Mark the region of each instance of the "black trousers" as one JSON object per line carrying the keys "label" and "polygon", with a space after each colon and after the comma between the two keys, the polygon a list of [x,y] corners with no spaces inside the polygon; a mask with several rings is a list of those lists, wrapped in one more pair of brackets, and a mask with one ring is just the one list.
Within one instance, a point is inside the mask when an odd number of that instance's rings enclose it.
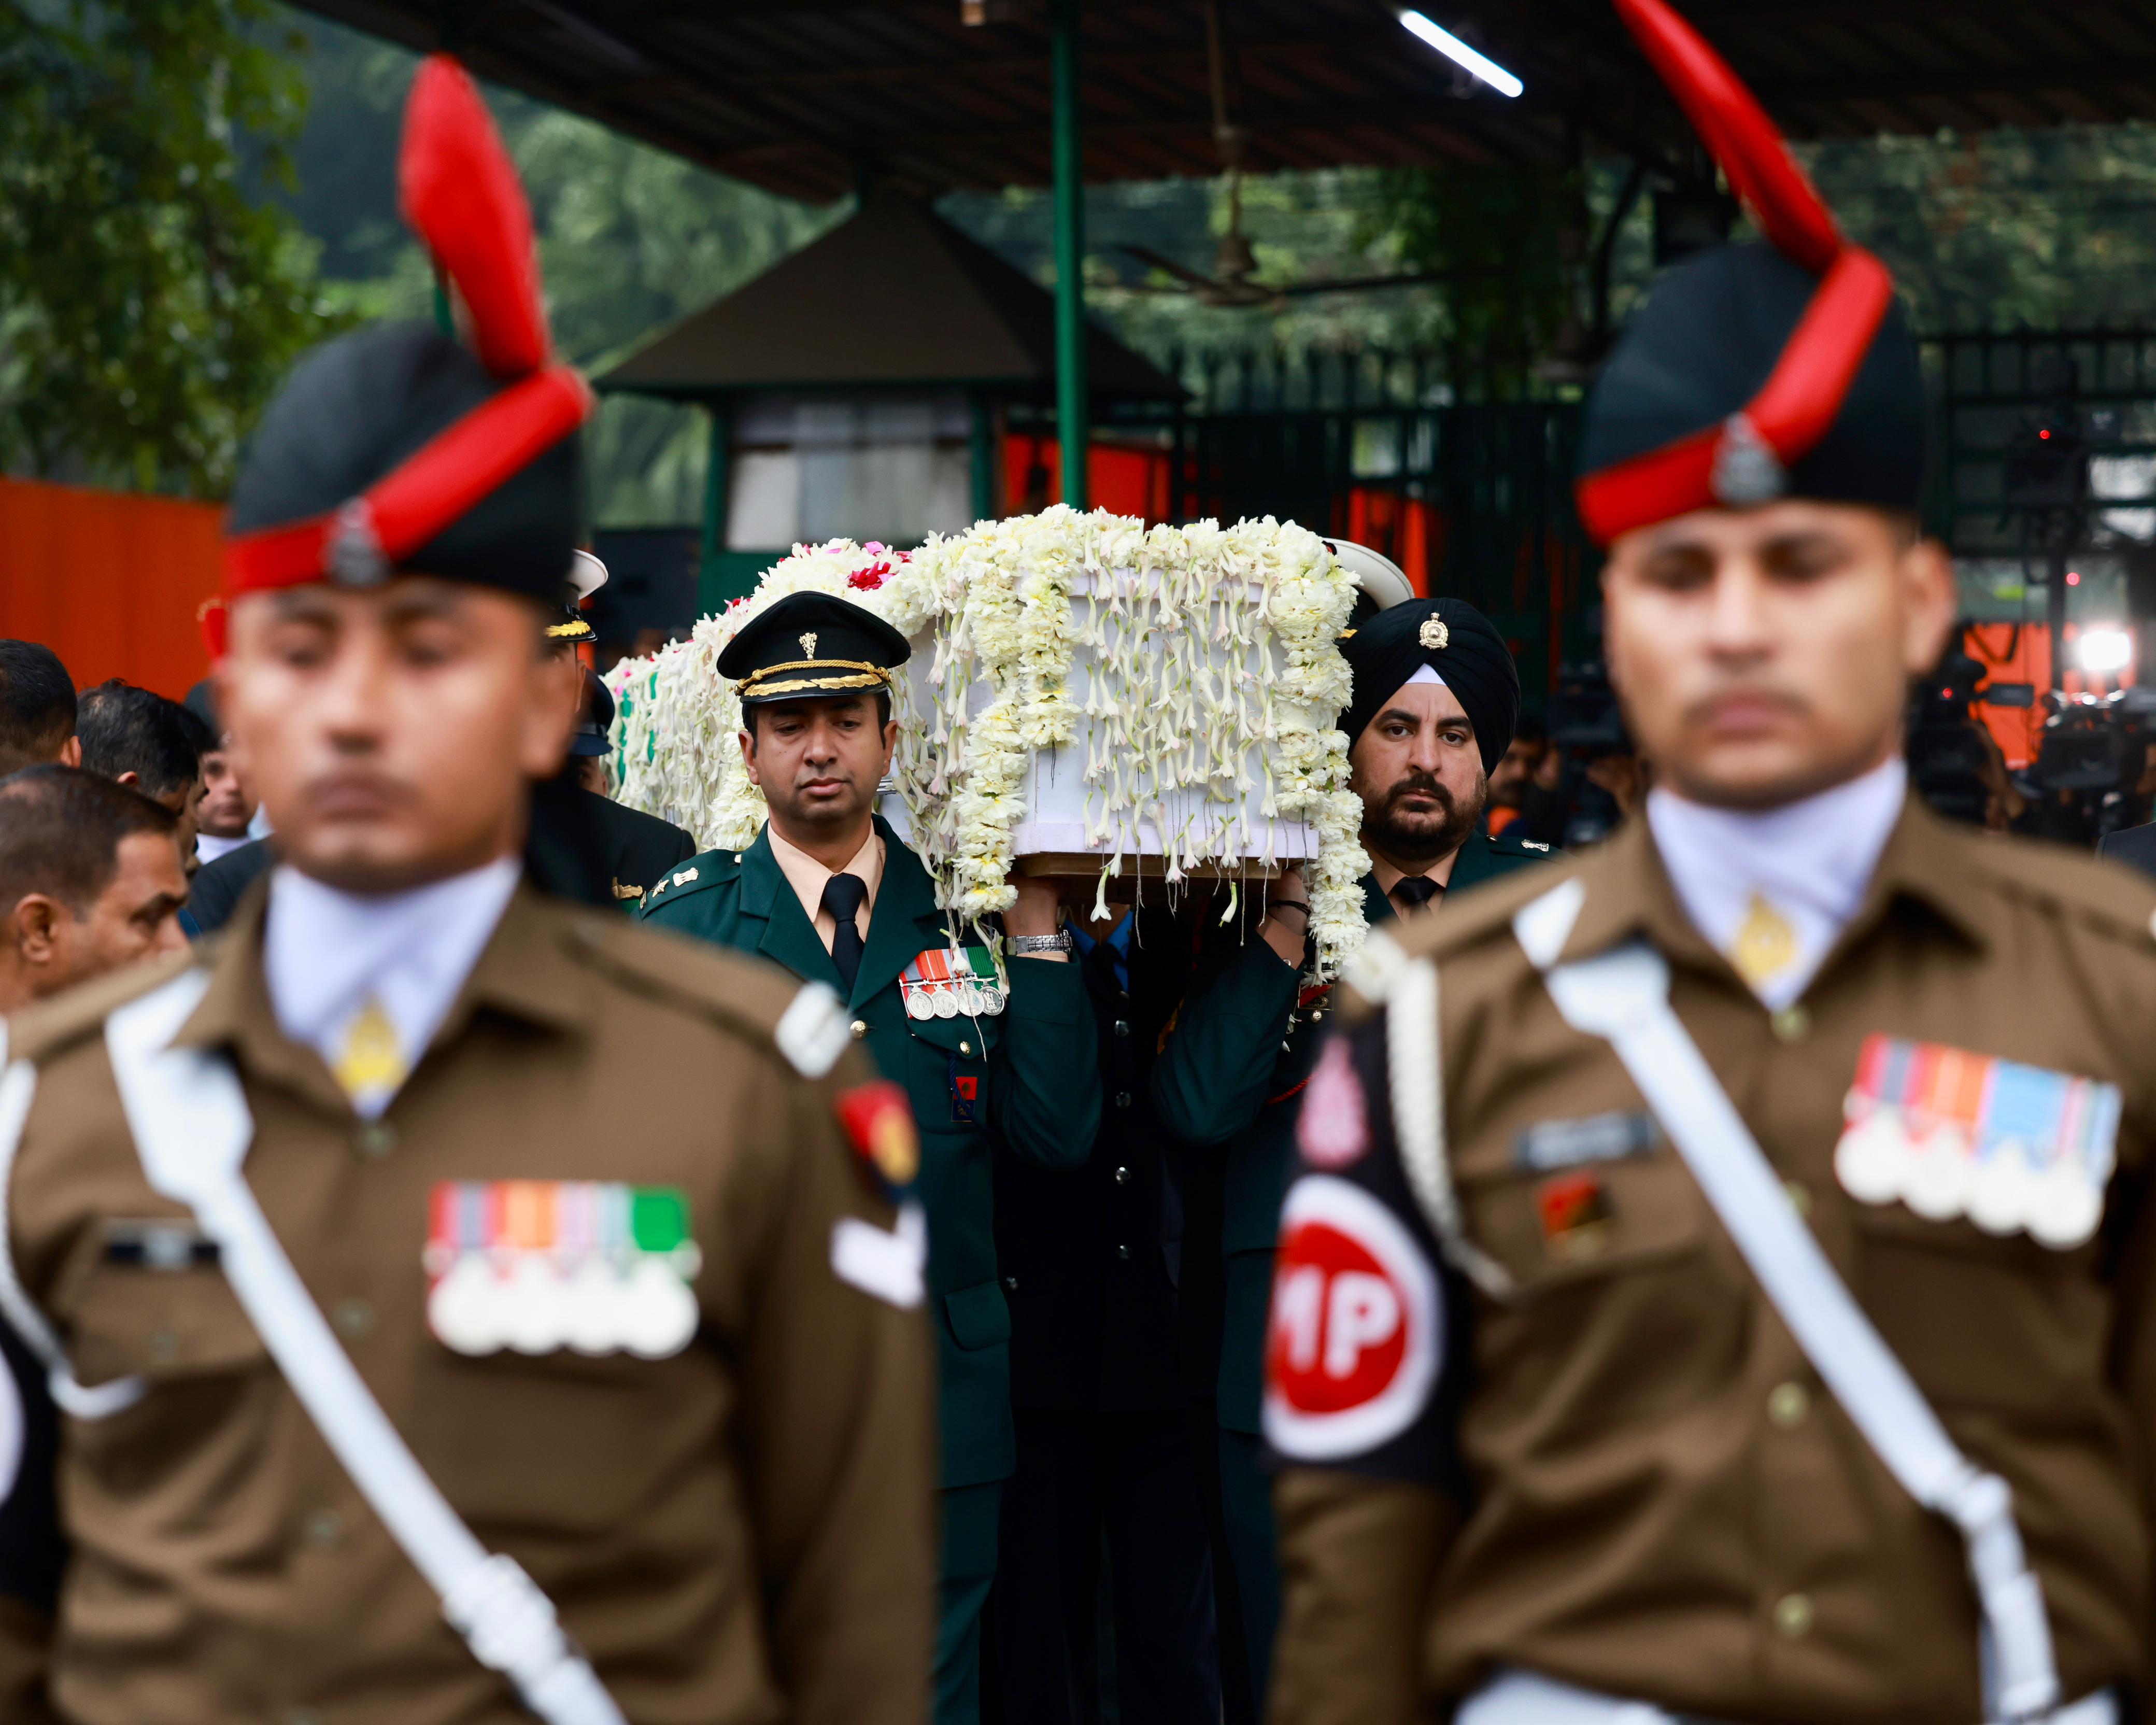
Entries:
{"label": "black trousers", "polygon": [[[1093,1725],[1102,1717],[1102,1671],[1111,1668],[1119,1725],[1218,1725],[1220,1702],[1209,1541],[1182,1412],[1113,1414],[1016,1412],[1017,1472],[1005,1485],[997,1580],[991,1610],[1005,1725]],[[1112,1620],[1102,1625],[1098,1604],[1106,1600]]]}

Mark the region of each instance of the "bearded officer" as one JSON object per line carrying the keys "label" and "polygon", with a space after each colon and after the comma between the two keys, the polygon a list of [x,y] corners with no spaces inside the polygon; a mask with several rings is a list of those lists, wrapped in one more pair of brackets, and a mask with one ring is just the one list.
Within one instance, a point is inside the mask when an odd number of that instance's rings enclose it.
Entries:
{"label": "bearded officer", "polygon": [[[1217,1242],[1194,1240],[1186,1249],[1193,1321],[1185,1326],[1188,1352],[1212,1369],[1221,1516],[1234,1586],[1223,1615],[1239,1626],[1245,1686],[1228,1684],[1235,1710],[1261,1711],[1280,1599],[1275,1533],[1261,1457],[1259,1386],[1281,1200],[1294,1160],[1294,1106],[1316,1060],[1328,991],[1302,984],[1311,958],[1308,892],[1293,870],[1269,893],[1255,941],[1218,923],[1196,985],[1172,1025],[1152,1083],[1156,1104],[1171,1128],[1202,1151],[1186,1172],[1186,1209],[1194,1224],[1217,1228]],[[1548,846],[1480,832],[1490,770],[1509,747],[1520,699],[1517,671],[1506,643],[1481,612],[1459,599],[1404,598],[1383,609],[1362,613],[1339,645],[1353,674],[1353,698],[1340,722],[1350,739],[1351,784],[1365,808],[1360,837],[1373,866],[1361,881],[1364,916],[1372,927],[1428,912],[1451,895],[1549,856]],[[1217,1299],[1219,1335],[1197,1333]]]}
{"label": "bearded officer", "polygon": [[1289,1725],[1455,1717],[1465,1725],[1650,1721],[2111,1722],[2149,1668],[2149,1510],[2142,1443],[2156,1414],[2149,1291],[2156,1244],[2145,1179],[2156,1111],[2146,1040],[2156,1006],[2156,891],[2100,864],[1944,824],[1908,794],[1902,733],[1907,682],[1935,662],[1957,606],[1951,562],[1916,530],[1926,406],[1917,352],[1883,268],[1846,244],[1742,85],[1661,0],[1620,3],[1770,241],[1707,253],[1667,276],[1635,319],[1589,399],[1582,516],[1604,542],[1608,664],[1630,727],[1659,773],[1645,816],[1566,875],[1496,886],[1446,916],[1372,942],[1301,1112],[1303,1168],[1285,1204],[1266,1394],[1288,1587],[1274,1715]]}
{"label": "bearded officer", "polygon": [[1016,1153],[1049,1166],[1079,1167],[1089,1155],[1101,1119],[1094,1017],[1051,887],[1019,876],[999,953],[986,935],[938,911],[928,870],[875,810],[877,788],[890,768],[898,727],[891,716],[891,675],[909,655],[906,639],[876,614],[837,595],[803,591],[780,598],[742,626],[718,657],[719,674],[737,680],[745,719],[740,747],[769,808],[766,828],[745,850],[704,852],[659,884],[644,905],[646,920],[767,958],[839,993],[851,1027],[885,1076],[906,1088],[923,1141],[919,1188],[929,1224],[928,1288],[941,1373],[942,1581],[935,1682],[938,1721],[966,1725],[979,1714],[981,1612],[993,1575],[1001,1484],[1016,1466],[1009,1362],[1010,1312],[998,1277],[993,1231],[990,1130]]}
{"label": "bearded officer", "polygon": [[305,361],[265,415],[232,501],[220,710],[280,837],[280,862],[217,942],[18,1015],[0,1099],[0,1301],[19,1378],[0,1376],[0,1476],[13,1487],[0,1558],[0,1697],[9,1720],[618,1725],[623,1721],[920,1720],[927,1692],[932,1438],[916,1236],[895,1203],[913,1151],[904,1101],[852,1052],[836,1001],[778,973],[536,893],[520,875],[529,788],[562,758],[569,716],[541,644],[576,534],[584,386],[548,357],[522,198],[470,80],[439,57],[418,74],[403,157],[405,207],[471,309],[475,353],[418,324],[342,337]]}

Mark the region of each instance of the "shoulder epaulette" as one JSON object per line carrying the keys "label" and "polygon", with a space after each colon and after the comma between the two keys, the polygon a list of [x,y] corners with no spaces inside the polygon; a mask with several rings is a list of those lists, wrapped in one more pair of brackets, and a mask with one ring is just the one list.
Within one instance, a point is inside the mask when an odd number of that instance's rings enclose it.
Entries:
{"label": "shoulder epaulette", "polygon": [[1434,914],[1417,916],[1404,924],[1388,925],[1389,932],[1410,956],[1444,958],[1480,945],[1497,934],[1510,939],[1512,916],[1522,906],[1546,892],[1563,876],[1566,866],[1575,871],[1581,865],[1578,859],[1553,852],[1552,868],[1510,870],[1479,884],[1455,904],[1443,904]]}
{"label": "shoulder epaulette", "polygon": [[577,918],[572,949],[584,961],[647,994],[665,998],[736,1033],[756,1045],[774,1047],[803,1076],[819,1079],[829,1070],[852,1040],[846,1014],[835,993],[821,983],[803,983],[782,968],[766,960],[716,945],[642,930],[618,916],[595,911]]}
{"label": "shoulder epaulette", "polygon": [[101,1031],[105,1018],[116,1009],[153,990],[204,957],[202,947],[124,970],[75,986],[47,1001],[23,1009],[7,1019],[8,1058],[41,1062]]}
{"label": "shoulder epaulette", "polygon": [[737,876],[742,856],[732,850],[701,852],[687,862],[660,876],[644,898],[644,913],[648,916],[655,905],[685,897]]}
{"label": "shoulder epaulette", "polygon": [[1974,841],[1966,847],[1972,870],[2002,891],[2022,901],[2047,906],[2059,915],[2135,945],[2156,941],[2156,882],[2127,865],[2055,844],[2011,835],[1972,835]]}

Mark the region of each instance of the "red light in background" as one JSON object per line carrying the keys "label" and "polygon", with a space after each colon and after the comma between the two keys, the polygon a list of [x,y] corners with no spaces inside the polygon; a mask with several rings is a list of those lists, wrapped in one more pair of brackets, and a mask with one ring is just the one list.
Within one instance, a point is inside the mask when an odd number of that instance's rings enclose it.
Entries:
{"label": "red light in background", "polygon": [[2052,434],[2048,429],[2043,429],[2039,431],[2040,440],[2048,440]]}
{"label": "red light in background", "polygon": [[2066,585],[2071,586],[2077,586],[2080,583],[2081,578],[2077,572],[2068,572],[2066,577]]}

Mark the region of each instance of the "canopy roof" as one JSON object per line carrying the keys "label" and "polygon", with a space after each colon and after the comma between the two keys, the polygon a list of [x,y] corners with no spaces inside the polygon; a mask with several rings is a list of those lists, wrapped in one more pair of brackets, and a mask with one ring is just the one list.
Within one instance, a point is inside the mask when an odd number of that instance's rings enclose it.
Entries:
{"label": "canopy roof", "polygon": [[[1052,295],[894,185],[872,188],[857,214],[736,291],[673,326],[598,381],[600,389],[690,399],[742,390],[968,384],[989,387],[1005,395],[1048,396],[1056,373]],[[1091,326],[1087,368],[1096,398],[1173,399],[1182,393],[1172,380],[1098,326]]]}
{"label": "canopy roof", "polygon": [[[418,49],[450,48],[479,73],[774,192],[824,202],[855,188],[865,168],[894,174],[923,193],[1048,182],[1050,164],[1050,23],[1046,0],[979,0],[986,23],[967,27],[960,0],[300,0],[308,8]],[[1404,32],[1385,0],[1083,0],[1085,173],[1093,182],[1217,172],[1205,14],[1218,5],[1229,120],[1248,134],[1245,165],[1255,172],[1342,164],[1568,158],[1575,142],[1677,167],[1693,162],[1691,134],[1604,0],[1457,0],[1426,8],[1526,80],[1517,101],[1474,87]],[[1685,0],[1684,8],[1796,138],[2156,117],[2156,0]]]}

